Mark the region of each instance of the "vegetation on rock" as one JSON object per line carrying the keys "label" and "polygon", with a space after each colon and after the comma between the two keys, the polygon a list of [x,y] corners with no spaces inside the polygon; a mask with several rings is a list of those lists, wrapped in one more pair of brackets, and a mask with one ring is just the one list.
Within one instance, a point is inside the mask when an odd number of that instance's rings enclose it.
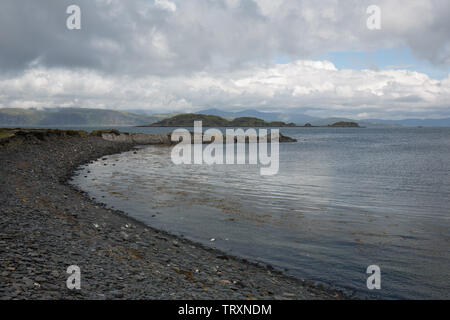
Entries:
{"label": "vegetation on rock", "polygon": [[359,127],[359,124],[354,122],[350,122],[340,121],[342,122],[337,122],[328,126],[332,127]]}
{"label": "vegetation on rock", "polygon": [[191,127],[194,125],[194,121],[202,121],[202,126],[205,127],[287,127],[296,126],[294,123],[288,124],[280,121],[270,122],[263,121],[265,120],[252,117],[244,117],[236,118],[232,120],[228,120],[218,116],[213,115],[193,114],[182,114],[169,118],[145,126],[160,127]]}

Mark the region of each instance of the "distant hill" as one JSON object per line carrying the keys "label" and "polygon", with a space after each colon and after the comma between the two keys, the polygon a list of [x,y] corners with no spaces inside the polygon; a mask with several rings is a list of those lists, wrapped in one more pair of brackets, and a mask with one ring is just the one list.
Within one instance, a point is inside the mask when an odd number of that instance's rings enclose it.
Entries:
{"label": "distant hill", "polygon": [[5,108],[0,108],[0,126],[90,126],[132,126],[150,123],[160,120],[161,116],[158,117],[144,114],[137,114],[120,111],[98,109],[78,108],[64,108],[39,110],[31,109]]}
{"label": "distant hill", "polygon": [[288,123],[294,123],[302,125],[306,123],[315,121],[316,120],[320,120],[320,118],[309,116],[302,113],[291,112],[291,113],[264,112],[256,110],[248,109],[236,112],[232,112],[224,111],[217,109],[213,109],[200,110],[197,114],[214,115],[226,118],[230,120],[241,117],[252,117],[261,119],[269,122],[276,121],[280,121]]}
{"label": "distant hill", "polygon": [[288,124],[279,121],[269,122],[264,121],[264,120],[252,117],[244,117],[236,118],[232,120],[228,120],[222,117],[214,115],[194,114],[183,114],[172,117],[150,124],[145,126],[152,127],[191,127],[194,125],[194,121],[202,121],[202,126],[205,127],[279,127],[296,126],[292,123]]}
{"label": "distant hill", "polygon": [[[248,109],[236,112],[229,112],[213,108],[199,111],[198,114],[213,115],[220,116],[230,120],[240,117],[255,117],[267,121],[282,121],[288,123],[294,123],[300,126],[302,126],[308,123],[314,126],[327,126],[337,122],[357,122],[353,119],[343,118],[320,118],[307,115],[295,110],[281,113],[275,112],[263,112],[251,109]],[[366,120],[362,121],[358,121],[362,126],[371,128],[376,127],[395,127],[400,125],[393,123],[379,123],[374,120]]]}
{"label": "distant hill", "polygon": [[[0,108],[0,127],[42,126],[137,126],[150,124],[177,114],[151,114],[150,111],[140,110],[134,110],[134,112],[99,109],[77,108],[61,108],[37,110],[33,109],[5,108]],[[228,121],[243,118],[247,118],[247,120],[239,120],[246,123],[253,127],[262,126],[275,126],[275,123],[271,125],[270,122],[278,122],[278,126],[285,126],[289,123],[293,123],[302,126],[308,123],[314,126],[327,126],[339,122],[357,122],[362,126],[369,128],[384,128],[404,126],[445,127],[450,127],[450,118],[438,119],[415,119],[389,120],[371,119],[357,120],[346,118],[321,118],[309,116],[297,111],[290,111],[286,113],[270,112],[263,112],[251,109],[235,112],[224,111],[217,109],[207,109],[195,114],[217,116]],[[257,120],[251,120],[252,118],[261,120],[267,122],[263,125],[258,125]]]}
{"label": "distant hill", "polygon": [[404,126],[413,126],[436,127],[450,127],[450,118],[445,118],[441,119],[413,119],[393,120],[389,120],[371,119],[363,120],[366,122],[373,122],[377,123],[390,125],[394,124]]}

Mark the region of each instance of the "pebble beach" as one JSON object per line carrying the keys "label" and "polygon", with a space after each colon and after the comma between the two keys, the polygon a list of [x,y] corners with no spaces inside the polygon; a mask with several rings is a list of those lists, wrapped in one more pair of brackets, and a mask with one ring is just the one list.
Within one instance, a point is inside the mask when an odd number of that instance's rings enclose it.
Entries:
{"label": "pebble beach", "polygon": [[[271,267],[250,262],[244,259],[227,255],[211,247],[206,247],[152,228],[129,217],[125,213],[109,209],[67,183],[77,167],[99,158],[129,150],[135,147],[135,143],[107,141],[100,137],[81,132],[68,132],[56,130],[26,131],[0,142],[0,299],[215,299],[338,299],[347,298],[341,292],[318,286],[311,282],[287,276]],[[81,290],[69,290],[66,285],[67,268],[72,265],[80,266],[81,274]]]}

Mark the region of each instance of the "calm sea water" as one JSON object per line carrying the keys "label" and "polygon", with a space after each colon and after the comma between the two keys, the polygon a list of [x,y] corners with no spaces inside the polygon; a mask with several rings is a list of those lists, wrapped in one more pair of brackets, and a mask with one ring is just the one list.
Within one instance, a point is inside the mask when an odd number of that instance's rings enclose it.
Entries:
{"label": "calm sea water", "polygon": [[[280,144],[280,170],[277,176],[260,176],[258,167],[246,165],[220,166],[172,165],[169,147],[146,147],[139,150],[111,156],[81,168],[73,183],[109,206],[121,210],[151,226],[165,230],[242,257],[270,264],[292,275],[349,290],[363,296],[386,298],[450,298],[450,128],[355,129],[351,128],[285,128],[282,133],[297,138],[298,143]],[[369,291],[366,286],[366,267],[376,264],[381,268],[381,290]],[[168,128],[138,128],[139,132],[162,132]]]}

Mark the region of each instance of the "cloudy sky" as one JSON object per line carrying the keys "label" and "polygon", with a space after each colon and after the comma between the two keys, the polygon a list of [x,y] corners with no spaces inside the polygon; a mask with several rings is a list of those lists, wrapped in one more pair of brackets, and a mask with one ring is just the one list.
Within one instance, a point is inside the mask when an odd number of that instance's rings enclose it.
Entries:
{"label": "cloudy sky", "polygon": [[[316,116],[342,116],[356,118],[373,118],[396,119],[410,117],[431,118],[450,117],[450,0],[158,0],[0,0],[0,107],[82,107],[130,110],[143,109],[159,112],[184,112],[210,108],[233,110],[252,108],[264,111],[301,112]],[[81,30],[67,30],[67,7],[73,3],[81,8]],[[369,30],[366,23],[369,16],[366,11],[371,4],[381,7],[381,30]]]}

